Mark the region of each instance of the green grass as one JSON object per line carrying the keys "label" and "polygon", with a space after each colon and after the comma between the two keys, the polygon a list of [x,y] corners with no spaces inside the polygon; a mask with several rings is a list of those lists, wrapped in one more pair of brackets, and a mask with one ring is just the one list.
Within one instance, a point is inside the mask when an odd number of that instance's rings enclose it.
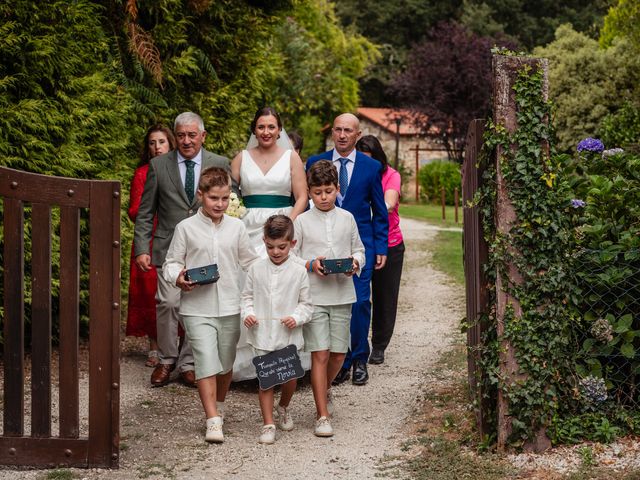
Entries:
{"label": "green grass", "polygon": [[453,337],[452,348],[442,353],[436,364],[428,369],[430,381],[425,382],[422,391],[422,401],[412,415],[420,424],[416,437],[405,443],[401,449],[409,453],[401,464],[401,473],[391,467],[387,470],[391,474],[396,474],[396,478],[409,478],[413,480],[501,480],[515,477],[515,469],[502,457],[488,453],[477,453],[477,437],[474,413],[467,407],[470,401],[466,373],[466,346],[462,335],[457,334]]}
{"label": "green grass", "polygon": [[512,477],[513,469],[503,461],[490,455],[475,455],[463,451],[460,441],[446,439],[442,436],[428,437],[422,437],[419,441],[423,448],[421,455],[414,457],[405,467],[411,479],[420,480],[457,480],[464,479],[487,480],[499,480]]}
{"label": "green grass", "polygon": [[[462,261],[462,233],[457,231],[438,231],[434,239],[430,241],[428,247],[433,253],[433,258],[432,262],[434,267],[450,276],[458,285],[464,285],[464,269]],[[446,220],[442,220],[441,206],[432,204],[401,204],[399,211],[401,218],[409,218],[424,221],[432,225],[447,228],[462,228],[462,208],[458,210],[459,224],[454,222],[454,207],[448,205],[445,209]]]}
{"label": "green grass", "polygon": [[74,474],[70,470],[66,469],[55,469],[46,473],[46,480],[71,480],[75,478]]}
{"label": "green grass", "polygon": [[435,225],[445,227],[457,227],[462,228],[462,208],[458,207],[458,218],[459,222],[455,224],[455,214],[453,206],[445,206],[445,220],[442,220],[442,208],[440,205],[430,204],[406,204],[402,203],[399,208],[399,213],[400,217],[422,220]]}
{"label": "green grass", "polygon": [[457,284],[464,285],[465,281],[462,254],[462,233],[453,231],[438,231],[430,247],[433,252],[432,262],[434,267],[450,276]]}

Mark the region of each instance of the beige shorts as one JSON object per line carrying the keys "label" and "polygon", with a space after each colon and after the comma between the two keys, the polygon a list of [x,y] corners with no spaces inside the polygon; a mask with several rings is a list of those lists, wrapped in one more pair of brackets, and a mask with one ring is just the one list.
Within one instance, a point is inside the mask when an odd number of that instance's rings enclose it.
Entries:
{"label": "beige shorts", "polygon": [[255,347],[252,347],[254,357],[258,356],[262,356],[272,352],[272,350],[265,350],[259,349]]}
{"label": "beige shorts", "polygon": [[303,333],[305,344],[305,351],[310,352],[328,350],[335,353],[347,353],[350,343],[350,325],[352,304],[341,305],[325,306],[315,305],[311,321],[303,325]]}
{"label": "beige shorts", "polygon": [[196,379],[201,379],[214,375],[228,373],[232,368],[235,360],[237,343],[240,336],[240,314],[220,317],[206,317],[182,316],[183,323],[193,351]]}

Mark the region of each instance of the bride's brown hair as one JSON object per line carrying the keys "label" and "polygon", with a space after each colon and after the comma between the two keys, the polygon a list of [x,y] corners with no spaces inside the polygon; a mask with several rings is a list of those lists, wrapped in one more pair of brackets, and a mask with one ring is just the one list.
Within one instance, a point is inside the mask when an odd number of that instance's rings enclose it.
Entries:
{"label": "bride's brown hair", "polygon": [[251,123],[251,132],[254,133],[256,128],[257,122],[260,117],[265,116],[271,115],[276,118],[278,127],[282,130],[282,124],[280,116],[274,108],[269,106],[261,108],[257,111]]}

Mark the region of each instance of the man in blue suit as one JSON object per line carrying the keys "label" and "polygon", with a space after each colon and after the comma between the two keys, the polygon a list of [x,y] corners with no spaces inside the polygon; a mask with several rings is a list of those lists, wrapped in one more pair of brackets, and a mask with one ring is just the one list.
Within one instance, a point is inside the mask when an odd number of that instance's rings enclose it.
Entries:
{"label": "man in blue suit", "polygon": [[342,366],[331,366],[328,370],[338,372],[332,384],[339,384],[349,379],[353,368],[352,384],[363,385],[368,381],[367,363],[370,351],[368,336],[371,316],[370,283],[373,269],[382,269],[386,263],[388,232],[388,213],[385,205],[381,181],[381,163],[355,150],[355,145],[360,135],[359,120],[354,114],[344,113],[335,118],[332,129],[332,138],[335,145],[334,149],[312,157],[307,162],[307,169],[318,160],[328,160],[333,162],[339,173],[340,190],[338,200],[339,206],[347,210],[355,217],[361,239],[365,247],[366,265],[359,275],[353,277],[358,301],[353,305],[350,329],[351,333],[351,347]]}

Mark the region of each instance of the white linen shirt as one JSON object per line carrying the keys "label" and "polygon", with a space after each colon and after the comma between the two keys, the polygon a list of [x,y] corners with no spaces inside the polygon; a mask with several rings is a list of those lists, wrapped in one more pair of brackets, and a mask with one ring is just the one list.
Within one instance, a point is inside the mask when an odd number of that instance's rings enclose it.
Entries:
{"label": "white linen shirt", "polygon": [[[300,350],[304,346],[303,334],[301,326],[310,321],[313,308],[311,301],[308,277],[304,267],[296,263],[290,257],[280,265],[276,265],[268,258],[259,260],[249,268],[242,295],[241,308],[241,317],[243,321],[248,315],[254,315],[258,321],[257,325],[248,328],[247,342],[254,347],[262,350],[273,351],[293,344]],[[297,327],[290,329],[281,323],[281,319],[289,316],[294,317]]]}
{"label": "white linen shirt", "polygon": [[[339,207],[325,212],[315,208],[307,211],[298,216],[294,222],[295,238],[297,242],[293,250],[296,262],[303,265],[314,258],[322,256],[329,259],[353,257],[358,262],[360,271],[365,265],[365,250],[359,235],[356,221],[351,213]],[[325,306],[350,304],[356,302],[356,293],[352,278],[342,274],[331,274],[323,277],[309,271],[309,277],[313,304]]]}
{"label": "white linen shirt", "polygon": [[174,286],[183,269],[195,268],[217,263],[220,278],[216,283],[198,286],[189,292],[182,291],[179,314],[185,316],[216,317],[232,315],[240,312],[240,275],[241,269],[245,270],[259,258],[251,244],[244,224],[240,219],[224,215],[218,225],[203,213],[200,206],[196,215],[183,220],[177,224],[162,270],[165,280]]}

